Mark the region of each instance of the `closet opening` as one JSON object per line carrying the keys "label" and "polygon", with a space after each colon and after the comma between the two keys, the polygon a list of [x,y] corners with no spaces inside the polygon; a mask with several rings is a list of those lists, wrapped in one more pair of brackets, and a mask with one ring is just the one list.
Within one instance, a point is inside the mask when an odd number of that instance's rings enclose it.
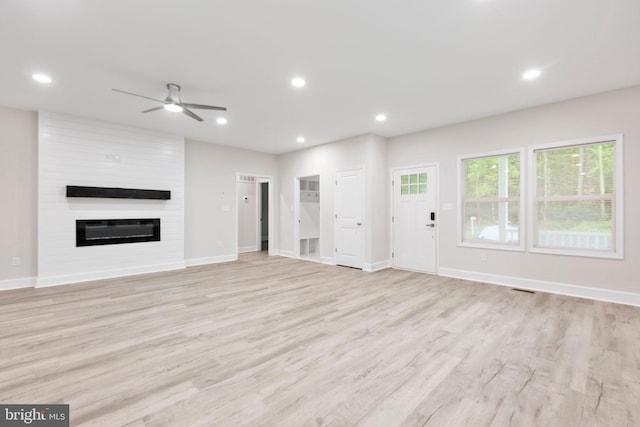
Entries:
{"label": "closet opening", "polygon": [[320,234],[320,175],[296,177],[296,198],[297,218],[296,230],[298,246],[298,257],[317,261],[321,261]]}

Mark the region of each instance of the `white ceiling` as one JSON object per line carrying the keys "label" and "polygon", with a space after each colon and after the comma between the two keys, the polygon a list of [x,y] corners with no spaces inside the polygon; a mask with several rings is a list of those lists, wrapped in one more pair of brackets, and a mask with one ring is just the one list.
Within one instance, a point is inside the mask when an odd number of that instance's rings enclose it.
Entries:
{"label": "white ceiling", "polygon": [[[25,109],[61,112],[171,133],[200,140],[274,153],[281,153],[364,133],[391,136],[632,85],[640,84],[640,0],[325,0],[318,1],[290,0],[131,0],[127,1],[49,0],[4,0],[0,1],[0,105]],[[227,106],[227,126],[216,125],[217,112],[198,110],[206,122],[199,123],[186,116],[165,111],[143,114],[139,111],[156,106],[153,102],[110,91],[115,88],[164,99],[166,82],[182,84],[183,101]],[[542,69],[543,75],[533,83],[521,80],[522,73],[533,66]],[[30,79],[33,72],[47,72],[55,81],[46,87]],[[308,80],[304,89],[293,89],[289,80],[298,74]],[[373,119],[379,111],[387,114],[388,120],[380,124]],[[306,138],[306,144],[295,143],[300,134]]]}

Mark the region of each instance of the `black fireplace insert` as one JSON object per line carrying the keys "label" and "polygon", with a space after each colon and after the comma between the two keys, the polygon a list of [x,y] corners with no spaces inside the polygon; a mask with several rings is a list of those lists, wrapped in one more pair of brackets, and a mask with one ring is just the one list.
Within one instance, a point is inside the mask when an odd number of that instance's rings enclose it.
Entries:
{"label": "black fireplace insert", "polygon": [[91,220],[76,220],[76,246],[88,246],[130,243],[160,241],[160,218],[154,219],[113,219]]}

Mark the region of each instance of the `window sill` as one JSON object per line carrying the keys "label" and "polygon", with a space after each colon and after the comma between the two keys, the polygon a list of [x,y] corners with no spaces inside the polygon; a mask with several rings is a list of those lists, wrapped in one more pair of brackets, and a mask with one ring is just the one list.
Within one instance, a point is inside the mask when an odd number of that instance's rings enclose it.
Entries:
{"label": "window sill", "polygon": [[527,249],[529,253],[554,255],[571,256],[594,258],[607,259],[617,259],[621,260],[624,259],[624,255],[621,253],[578,250],[557,249],[551,248],[538,248],[534,247]]}
{"label": "window sill", "polygon": [[515,252],[524,252],[525,250],[524,246],[520,245],[517,246],[511,245],[483,243],[458,242],[457,247],[474,248],[492,250],[499,250]]}

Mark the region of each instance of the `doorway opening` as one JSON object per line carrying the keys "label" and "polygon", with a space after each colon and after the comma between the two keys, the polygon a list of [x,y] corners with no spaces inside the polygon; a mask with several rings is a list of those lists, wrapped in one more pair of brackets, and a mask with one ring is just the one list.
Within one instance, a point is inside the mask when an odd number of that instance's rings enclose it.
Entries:
{"label": "doorway opening", "polygon": [[269,247],[269,182],[264,181],[258,184],[260,188],[259,192],[260,204],[259,202],[260,210],[259,218],[260,232],[260,251],[267,251],[268,253]]}
{"label": "doorway opening", "polygon": [[269,177],[245,174],[237,174],[237,253],[254,252],[265,252],[273,256],[274,247],[272,243],[273,227],[273,195],[271,189],[273,179]]}

